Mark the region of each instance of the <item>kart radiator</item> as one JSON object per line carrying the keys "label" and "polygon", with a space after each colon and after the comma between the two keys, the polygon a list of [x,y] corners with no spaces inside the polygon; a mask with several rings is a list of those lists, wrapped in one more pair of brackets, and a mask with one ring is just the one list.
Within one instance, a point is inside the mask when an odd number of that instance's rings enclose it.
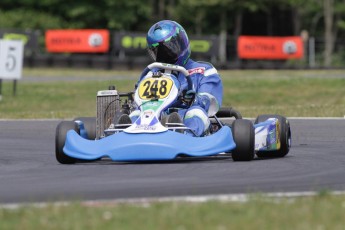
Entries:
{"label": "kart radiator", "polygon": [[116,111],[120,111],[120,99],[117,90],[105,90],[101,91],[98,91],[96,104],[97,108],[96,129],[96,139],[98,139],[104,135],[104,130],[108,128],[113,122],[115,117]]}

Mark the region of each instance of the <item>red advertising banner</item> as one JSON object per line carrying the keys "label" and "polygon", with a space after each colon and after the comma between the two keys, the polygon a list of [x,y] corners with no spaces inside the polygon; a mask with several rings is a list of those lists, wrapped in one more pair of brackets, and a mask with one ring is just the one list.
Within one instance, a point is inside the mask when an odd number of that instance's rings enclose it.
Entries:
{"label": "red advertising banner", "polygon": [[78,53],[101,53],[108,52],[109,48],[109,30],[79,29],[81,30],[47,30],[45,36],[46,48],[48,52],[55,52]]}
{"label": "red advertising banner", "polygon": [[239,58],[246,59],[299,59],[303,57],[304,46],[303,43],[302,38],[298,36],[282,37],[255,36],[240,36],[238,40],[237,47],[238,54]]}

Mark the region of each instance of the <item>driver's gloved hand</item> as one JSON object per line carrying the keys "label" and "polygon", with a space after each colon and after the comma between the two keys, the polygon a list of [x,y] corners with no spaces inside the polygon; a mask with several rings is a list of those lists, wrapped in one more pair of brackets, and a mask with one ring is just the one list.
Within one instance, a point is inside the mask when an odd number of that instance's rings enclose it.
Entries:
{"label": "driver's gloved hand", "polygon": [[182,97],[183,102],[184,102],[190,105],[191,104],[192,104],[195,99],[196,95],[196,92],[193,90],[187,90],[189,91],[184,91],[183,94],[183,99]]}

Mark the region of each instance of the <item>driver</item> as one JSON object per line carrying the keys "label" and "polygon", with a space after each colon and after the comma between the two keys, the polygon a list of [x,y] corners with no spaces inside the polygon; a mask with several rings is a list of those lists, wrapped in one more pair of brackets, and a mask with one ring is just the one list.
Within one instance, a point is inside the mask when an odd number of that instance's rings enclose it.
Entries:
{"label": "driver", "polygon": [[[215,68],[212,64],[204,62],[196,62],[190,58],[191,52],[190,43],[186,32],[181,25],[174,21],[168,20],[164,20],[156,23],[148,30],[147,39],[148,52],[154,61],[182,66],[188,71],[192,80],[194,89],[187,91],[187,82],[182,73],[176,73],[175,75],[180,83],[181,87],[180,91],[182,97],[173,104],[174,110],[170,110],[166,111],[169,123],[183,123],[192,130],[197,136],[201,136],[207,133],[210,127],[210,117],[217,113],[221,105],[222,101],[223,88],[220,76]],[[139,115],[139,110],[135,110],[130,115],[131,121],[135,121]],[[152,74],[147,67],[141,75],[137,84],[148,74]]]}

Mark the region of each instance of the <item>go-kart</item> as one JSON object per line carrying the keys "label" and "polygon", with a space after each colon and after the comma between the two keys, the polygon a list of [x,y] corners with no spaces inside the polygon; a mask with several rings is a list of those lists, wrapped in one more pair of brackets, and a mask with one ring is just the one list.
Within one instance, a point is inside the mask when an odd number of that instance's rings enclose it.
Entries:
{"label": "go-kart", "polygon": [[[97,117],[83,117],[77,118],[72,121],[61,121],[56,128],[56,160],[63,164],[72,164],[78,161],[92,161],[107,158],[117,162],[154,161],[170,160],[178,158],[189,157],[230,156],[235,161],[249,161],[253,159],[255,154],[259,157],[283,157],[289,152],[291,145],[291,133],[289,121],[285,117],[278,115],[261,115],[257,117],[254,123],[250,120],[242,118],[241,113],[232,107],[222,107],[214,114],[210,115],[211,124],[209,132],[200,137],[182,123],[169,123],[166,118],[170,115],[166,112],[170,104],[180,96],[179,84],[175,76],[171,73],[180,72],[185,76],[188,84],[188,90],[192,90],[193,86],[189,73],[184,67],[156,62],[147,66],[153,71],[142,80],[134,92],[124,93],[118,93],[114,86],[110,86],[108,90],[102,90],[97,92]],[[125,124],[116,122],[122,114],[129,114],[139,107],[140,111],[139,117],[135,122]]]}

